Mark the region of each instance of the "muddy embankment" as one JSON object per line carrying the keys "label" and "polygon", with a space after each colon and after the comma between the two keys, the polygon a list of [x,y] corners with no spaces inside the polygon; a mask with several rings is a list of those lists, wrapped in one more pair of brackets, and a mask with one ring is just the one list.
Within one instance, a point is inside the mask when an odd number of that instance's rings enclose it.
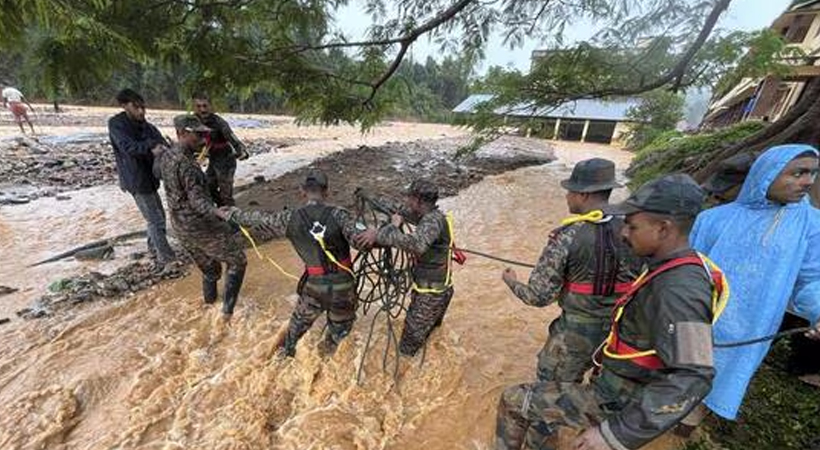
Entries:
{"label": "muddy embankment", "polygon": [[[298,206],[300,202],[299,185],[307,172],[315,168],[323,170],[330,179],[330,201],[351,208],[354,203],[353,192],[358,186],[368,191],[398,197],[402,189],[414,178],[423,177],[431,179],[440,186],[442,197],[455,195],[458,191],[481,180],[486,176],[528,166],[544,164],[556,159],[547,142],[511,137],[501,139],[483,147],[473,154],[456,159],[456,151],[468,142],[465,138],[457,138],[408,142],[395,142],[376,147],[362,146],[331,154],[272,180],[253,183],[238,189],[237,200],[239,208],[269,210]],[[78,304],[103,298],[115,299],[150,287],[165,279],[177,278],[191,272],[192,267],[188,266],[180,270],[158,274],[151,270],[151,264],[143,258],[145,252],[131,247],[130,253],[118,252],[117,257],[136,260],[108,273],[94,271],[78,276],[63,278],[50,283],[47,292],[37,298],[30,306],[18,311],[18,315],[25,318],[44,317]],[[100,257],[113,257],[113,248],[118,242],[106,242],[100,249]],[[94,170],[101,164],[93,164],[84,170]],[[269,141],[259,146],[270,146]]]}

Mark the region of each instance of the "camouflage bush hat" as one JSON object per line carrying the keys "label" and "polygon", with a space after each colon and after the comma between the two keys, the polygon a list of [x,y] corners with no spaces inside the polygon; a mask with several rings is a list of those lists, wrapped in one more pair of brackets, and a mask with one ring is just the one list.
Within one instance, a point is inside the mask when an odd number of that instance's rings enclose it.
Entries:
{"label": "camouflage bush hat", "polygon": [[587,193],[610,190],[622,186],[615,181],[615,165],[612,161],[600,158],[594,158],[578,162],[574,167],[569,179],[563,180],[560,183],[563,188],[571,192]]}
{"label": "camouflage bush hat", "polygon": [[174,126],[177,130],[181,130],[191,132],[208,132],[212,130],[201,123],[201,121],[195,115],[189,114],[175,116],[173,120]]}
{"label": "camouflage bush hat", "polygon": [[604,208],[605,212],[616,215],[628,215],[640,212],[647,212],[677,216],[693,217],[699,214],[705,197],[705,193],[692,178],[684,174],[674,174],[665,176],[651,181],[643,185],[622,203],[608,206]]}
{"label": "camouflage bush hat", "polygon": [[435,203],[439,197],[439,188],[429,180],[421,179],[415,179],[405,191],[405,195],[412,196],[431,203]]}

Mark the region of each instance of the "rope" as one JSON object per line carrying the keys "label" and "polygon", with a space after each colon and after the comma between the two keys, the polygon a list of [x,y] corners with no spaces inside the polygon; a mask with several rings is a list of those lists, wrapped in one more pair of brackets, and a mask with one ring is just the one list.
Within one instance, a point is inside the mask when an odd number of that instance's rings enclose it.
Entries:
{"label": "rope", "polygon": [[765,336],[747,340],[724,343],[715,343],[713,347],[720,348],[731,348],[751,345],[763,342],[776,340],[780,338],[807,332],[815,329],[815,327],[807,326],[793,329]]}
{"label": "rope", "polygon": [[[394,322],[406,309],[405,302],[411,287],[410,266],[410,255],[403,251],[389,248],[375,248],[358,252],[353,262],[354,272],[357,282],[356,293],[362,308],[363,315],[367,314],[371,308],[377,308],[371,322],[357,372],[357,384],[361,384],[366,357],[371,347],[376,321],[383,316],[386,321],[387,341],[382,356],[382,369],[385,373],[389,370],[391,349],[395,354],[392,370],[394,381],[398,383],[399,358],[398,345],[399,341]],[[381,212],[365,196],[357,194],[358,223],[379,223],[377,212]]]}
{"label": "rope", "polygon": [[299,282],[300,278],[288,272],[277,263],[271,258],[262,254],[257,245],[255,241],[248,230],[244,227],[231,220],[231,222],[238,226],[241,232],[245,237],[251,244],[253,249],[260,260],[267,261],[273,266],[280,272],[286,276]]}

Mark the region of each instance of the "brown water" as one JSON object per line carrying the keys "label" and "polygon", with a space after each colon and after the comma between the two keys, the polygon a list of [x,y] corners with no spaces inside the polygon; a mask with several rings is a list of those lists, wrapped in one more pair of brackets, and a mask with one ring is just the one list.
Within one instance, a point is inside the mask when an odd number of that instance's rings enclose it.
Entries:
{"label": "brown water", "polygon": [[[381,368],[386,339],[385,321],[378,320],[371,351],[366,355],[363,383],[358,387],[355,377],[371,318],[362,317],[334,356],[323,360],[316,349],[323,323],[321,319],[300,343],[295,360],[279,361],[270,358],[295,300],[294,283],[249,255],[251,262],[234,324],[227,329],[218,321],[218,311],[204,308],[199,300],[199,276],[167,283],[113,304],[84,306],[67,317],[13,324],[0,331],[0,449],[132,449],[482,449],[491,447],[497,398],[506,385],[534,378],[535,355],[545,339],[545,326],[558,312],[556,306],[537,310],[516,301],[500,280],[502,264],[473,257],[455,272],[456,294],[443,326],[431,337],[423,367],[418,357],[402,361],[398,383]],[[567,176],[567,168],[559,164],[525,169],[490,178],[441,203],[456,216],[457,241],[462,246],[534,263],[549,231],[565,214],[565,206],[558,180]],[[296,255],[284,241],[264,245],[263,250],[292,272],[299,272]],[[567,163],[581,155],[561,153]],[[663,442],[654,449],[675,448]]]}

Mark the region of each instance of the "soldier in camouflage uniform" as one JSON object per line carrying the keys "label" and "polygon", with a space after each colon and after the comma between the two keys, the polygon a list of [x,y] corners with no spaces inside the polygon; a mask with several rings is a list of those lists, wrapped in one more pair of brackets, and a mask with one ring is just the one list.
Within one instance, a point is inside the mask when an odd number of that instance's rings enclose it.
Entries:
{"label": "soldier in camouflage uniform", "polygon": [[218,206],[231,206],[235,204],[233,194],[234,175],[237,167],[237,160],[247,159],[249,155],[244,145],[236,136],[227,122],[221,117],[213,112],[209,97],[205,94],[200,93],[193,96],[195,114],[203,124],[212,130],[207,141],[209,162],[206,171],[206,175],[209,192]]}
{"label": "soldier in camouflage uniform", "polygon": [[650,182],[609,212],[628,215],[622,234],[637,255],[649,258],[648,271],[618,300],[612,321],[612,330],[603,349],[601,371],[590,384],[546,382],[516,385],[505,390],[499,403],[496,433],[496,449],[554,449],[553,439],[559,426],[586,430],[576,438],[572,448],[582,450],[632,450],[643,446],[679,422],[710,390],[714,372],[712,360],[712,322],[721,307],[714,308],[712,294],[724,292],[720,270],[706,262],[688,246],[688,233],[704,199],[704,192],[686,175],[672,175]]}
{"label": "soldier in camouflage uniform", "polygon": [[242,225],[259,227],[273,237],[287,237],[305,264],[305,269],[297,289],[299,300],[291,317],[287,334],[282,346],[285,356],[294,356],[297,343],[322,313],[326,311],[328,327],[322,350],[327,353],[333,352],[343,338],[349,334],[356,317],[357,299],[355,293],[355,280],[353,275],[349,242],[356,231],[355,219],[349,212],[342,208],[325,204],[328,186],[327,178],[321,171],[312,171],[307,176],[301,189],[307,200],[306,205],[298,209],[271,213],[256,211],[241,211],[235,208],[223,208],[221,214],[226,219]]}
{"label": "soldier in camouflage uniform", "polygon": [[615,181],[615,165],[612,161],[596,158],[579,162],[574,168],[570,178],[560,183],[567,191],[567,202],[570,213],[578,215],[564,220],[562,226],[552,231],[547,244],[530,276],[528,284],[520,283],[513,269],[507,268],[501,276],[513,293],[527,305],[544,307],[556,302],[562,309],[561,315],[550,324],[548,340],[538,355],[538,381],[581,381],[586,371],[592,367],[592,355],[608,333],[610,314],[617,295],[626,292],[640,270],[640,261],[619,237],[624,220],[602,213],[601,209],[606,206],[612,189],[619,186]]}
{"label": "soldier in camouflage uniform", "polygon": [[404,234],[400,228],[404,219],[401,214],[392,214],[391,223],[377,230],[371,228],[360,235],[359,241],[363,246],[374,245],[395,247],[413,254],[416,259],[412,269],[413,286],[411,293],[411,301],[405,317],[405,324],[399,345],[399,350],[403,355],[412,356],[423,346],[433,329],[441,324],[453,294],[451,274],[451,246],[453,238],[447,218],[436,205],[439,195],[438,187],[426,180],[418,179],[413,182],[406,193],[404,209],[409,215],[408,220],[417,224],[413,234]]}
{"label": "soldier in camouflage uniform", "polygon": [[202,145],[203,135],[210,131],[194,115],[183,115],[173,118],[179,142],[161,156],[159,168],[165,191],[172,224],[176,234],[184,248],[189,252],[202,273],[202,287],[205,304],[214,304],[217,299],[217,284],[222,272],[222,262],[227,265],[222,312],[226,322],[232,316],[243,281],[247,261],[234,229],[217,216],[218,209],[207,192],[205,178],[196,160],[197,149]]}

